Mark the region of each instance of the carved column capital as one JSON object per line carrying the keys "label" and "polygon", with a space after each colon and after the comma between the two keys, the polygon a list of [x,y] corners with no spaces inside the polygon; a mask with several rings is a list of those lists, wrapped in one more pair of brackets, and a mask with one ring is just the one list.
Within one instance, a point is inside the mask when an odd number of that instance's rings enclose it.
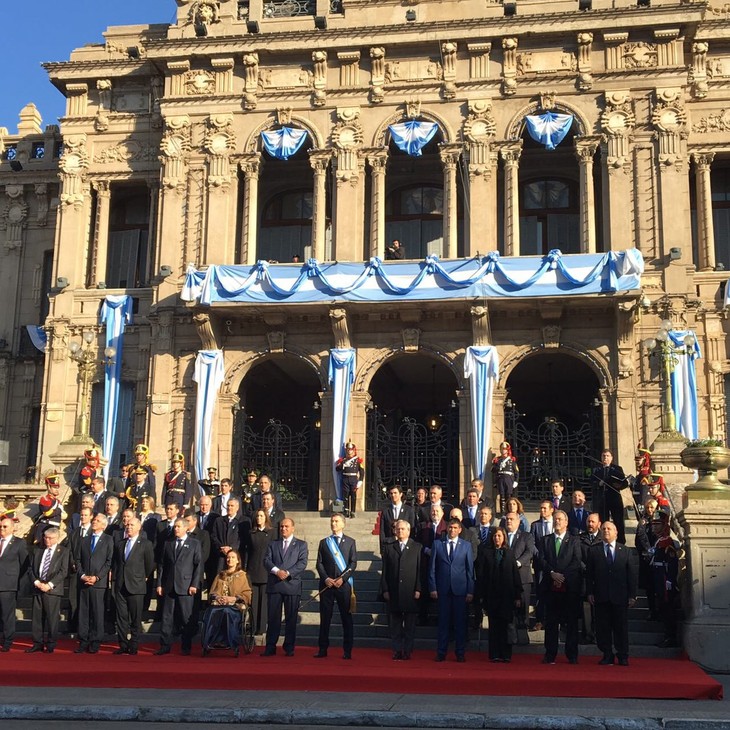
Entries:
{"label": "carved column capital", "polygon": [[340,307],[330,308],[329,313],[335,344],[335,348],[351,348],[351,343],[349,329],[347,310]]}

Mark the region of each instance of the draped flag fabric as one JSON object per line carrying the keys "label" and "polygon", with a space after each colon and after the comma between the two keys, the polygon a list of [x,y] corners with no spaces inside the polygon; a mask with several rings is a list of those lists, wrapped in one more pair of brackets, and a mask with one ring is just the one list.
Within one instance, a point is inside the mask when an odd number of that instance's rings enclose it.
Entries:
{"label": "draped flag fabric", "polygon": [[224,371],[223,352],[219,350],[199,350],[196,360],[193,379],[197,384],[194,440],[195,444],[194,455],[195,481],[205,478],[207,466],[211,466],[210,457],[212,434],[212,428],[218,391],[224,379]]}
{"label": "draped flag fabric", "polygon": [[47,334],[43,327],[35,325],[26,325],[26,330],[33,345],[37,349],[42,352],[45,352],[47,341]]}
{"label": "draped flag fabric", "polygon": [[437,123],[413,120],[402,123],[389,125],[391,136],[398,149],[410,156],[421,156],[423,147],[432,139],[438,129]]}
{"label": "draped flag fabric", "polygon": [[297,153],[304,143],[307,136],[307,130],[287,127],[283,127],[277,130],[261,132],[264,148],[269,155],[281,160],[285,160]]}
{"label": "draped flag fabric", "polygon": [[328,379],[332,389],[333,406],[332,461],[332,470],[337,500],[342,500],[342,493],[340,475],[336,469],[336,463],[339,457],[344,455],[344,444],[346,437],[351,389],[354,382],[356,362],[356,350],[352,348],[340,348],[330,350]]}
{"label": "draped flag fabric", "polygon": [[298,303],[327,302],[333,299],[362,302],[375,302],[404,300],[421,301],[459,298],[565,296],[639,290],[645,263],[640,251],[633,249],[595,254],[564,254],[554,248],[545,256],[521,257],[501,257],[497,251],[467,259],[440,261],[438,256],[430,255],[423,261],[384,262],[376,256],[364,263],[321,262],[309,258],[305,264],[274,264],[261,260],[252,266],[236,265],[211,265],[203,272],[189,266],[181,296],[184,301],[197,301],[204,307],[216,302],[277,303],[287,302]]}
{"label": "draped flag fabric", "polygon": [[132,310],[133,306],[132,297],[128,295],[107,295],[102,305],[99,318],[100,324],[105,324],[106,330],[106,341],[105,348],[113,347],[116,351],[114,357],[106,364],[105,371],[104,407],[102,441],[102,453],[108,462],[103,466],[103,475],[108,479],[110,467],[118,461],[113,459],[118,415],[120,384],[123,350],[123,338],[125,326],[132,323]]}
{"label": "draped flag fabric", "polygon": [[[695,343],[689,353],[682,352],[675,354],[677,361],[670,377],[671,388],[672,406],[675,416],[677,430],[688,439],[698,439],[698,405],[695,360],[701,356],[700,348],[695,339]],[[668,333],[671,342],[675,348],[681,348],[685,350],[684,338],[690,334],[696,337],[694,332],[690,330],[679,331],[671,329]]]}
{"label": "draped flag fabric", "polygon": [[496,348],[490,346],[482,347],[471,346],[466,349],[464,371],[465,377],[470,379],[473,448],[472,459],[474,478],[483,479],[487,469],[487,457],[491,435],[491,423],[494,387],[499,374],[499,360]]}
{"label": "draped flag fabric", "polygon": [[560,114],[548,111],[538,115],[529,115],[525,117],[528,132],[532,138],[537,142],[544,145],[546,149],[553,150],[564,139],[571,127],[573,120],[573,115],[567,114]]}

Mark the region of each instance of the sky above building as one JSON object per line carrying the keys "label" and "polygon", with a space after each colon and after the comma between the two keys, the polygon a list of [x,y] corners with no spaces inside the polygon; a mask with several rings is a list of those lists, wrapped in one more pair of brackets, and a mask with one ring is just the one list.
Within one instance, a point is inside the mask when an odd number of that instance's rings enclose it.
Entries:
{"label": "sky above building", "polygon": [[73,49],[87,44],[104,42],[102,34],[109,26],[173,22],[176,14],[176,0],[75,0],[69,3],[56,0],[25,0],[13,4],[12,12],[6,15],[6,30],[0,43],[0,68],[4,69],[0,88],[0,126],[7,127],[11,134],[16,134],[19,112],[27,103],[34,103],[43,117],[43,125],[59,123],[57,118],[65,113],[64,96],[51,84],[45,71],[41,66],[42,62],[68,60]]}

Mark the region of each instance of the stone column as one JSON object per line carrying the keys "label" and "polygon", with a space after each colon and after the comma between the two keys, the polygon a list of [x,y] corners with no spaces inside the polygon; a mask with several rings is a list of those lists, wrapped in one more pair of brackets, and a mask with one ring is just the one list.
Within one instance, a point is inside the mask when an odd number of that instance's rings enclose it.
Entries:
{"label": "stone column", "polygon": [[247,154],[239,163],[244,176],[243,217],[241,239],[239,250],[239,255],[237,263],[251,266],[255,264],[257,252],[258,224],[258,187],[261,159],[261,155],[256,152]]}
{"label": "stone column", "polygon": [[109,181],[100,180],[91,183],[96,193],[96,214],[94,224],[93,263],[92,274],[88,285],[94,287],[100,282],[106,282],[107,261],[109,240],[110,188]]}
{"label": "stone column", "polygon": [[714,224],[712,212],[711,185],[711,179],[710,168],[715,156],[714,152],[700,151],[693,153],[692,158],[695,165],[696,199],[697,224],[699,257],[699,270],[714,270],[716,262],[714,240]]}
{"label": "stone column", "polygon": [[443,236],[444,240],[442,254],[446,259],[453,259],[457,258],[458,230],[457,166],[462,149],[461,144],[441,144],[439,152],[443,167],[444,180],[443,187]]}
{"label": "stone column", "polygon": [[386,169],[388,154],[387,147],[370,153],[367,157],[367,161],[370,167],[371,173],[370,229],[370,256],[385,259],[385,216],[386,194]]}
{"label": "stone column", "polygon": [[730,673],[730,494],[726,491],[709,492],[693,490],[691,484],[687,489],[684,509],[677,517],[685,533],[686,571],[684,598],[684,606],[687,617],[684,624],[683,645],[690,659],[696,662],[709,672]]}
{"label": "stone column", "polygon": [[580,183],[580,226],[581,234],[580,253],[596,253],[596,233],[595,200],[593,174],[593,159],[599,143],[599,138],[576,138],[575,143],[575,154],[579,163]]}
{"label": "stone column", "polygon": [[312,245],[311,257],[320,261],[324,259],[326,255],[325,239],[326,227],[326,184],[328,167],[331,156],[331,152],[327,150],[310,150],[310,163],[314,173],[313,194],[312,229],[311,237]]}
{"label": "stone column", "polygon": [[[367,415],[366,406],[370,399],[369,393],[360,391],[361,392],[352,391],[351,396],[349,414],[350,427],[346,438],[350,438],[356,445],[358,449],[358,455],[366,461],[367,435]],[[369,487],[369,480],[373,475],[365,473],[363,487],[357,497],[357,511],[362,512],[365,508],[365,494]]]}
{"label": "stone column", "polygon": [[320,460],[319,479],[319,509],[328,509],[337,496],[333,481],[332,466],[332,451],[331,447],[333,431],[333,407],[332,392],[329,390],[320,394],[321,404]]}
{"label": "stone column", "polygon": [[504,230],[503,234],[504,248],[504,256],[510,256],[519,255],[520,250],[519,199],[519,162],[522,146],[522,141],[511,143],[502,147],[500,153],[504,162]]}

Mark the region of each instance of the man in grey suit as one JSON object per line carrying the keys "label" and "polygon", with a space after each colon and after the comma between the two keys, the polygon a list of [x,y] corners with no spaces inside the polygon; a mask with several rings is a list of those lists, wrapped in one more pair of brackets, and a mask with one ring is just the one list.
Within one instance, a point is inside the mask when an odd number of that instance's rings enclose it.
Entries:
{"label": "man in grey suit", "polygon": [[14,536],[14,522],[11,518],[5,517],[0,520],[0,635],[2,639],[0,646],[0,652],[6,652],[10,651],[15,633],[16,625],[16,613],[17,597],[20,578],[27,571],[28,563],[28,554],[25,541]]}
{"label": "man in grey suit", "polygon": [[174,538],[165,543],[157,580],[157,596],[163,599],[162,624],[160,634],[160,647],[154,654],[163,655],[170,653],[175,625],[182,629],[181,654],[188,656],[191,652],[192,639],[196,631],[197,621],[194,598],[199,589],[203,565],[200,543],[187,534],[187,526],[183,518],[177,518],[173,526]]}
{"label": "man in grey suit", "polygon": [[302,582],[301,577],[307,565],[308,555],[307,543],[294,537],[294,521],[287,517],[280,522],[280,538],[269,544],[264,560],[264,566],[268,573],[267,589],[268,601],[268,624],[265,649],[261,656],[269,657],[276,655],[276,645],[281,629],[283,605],[285,620],[285,635],[283,647],[286,656],[294,656],[297,622],[302,590]]}

